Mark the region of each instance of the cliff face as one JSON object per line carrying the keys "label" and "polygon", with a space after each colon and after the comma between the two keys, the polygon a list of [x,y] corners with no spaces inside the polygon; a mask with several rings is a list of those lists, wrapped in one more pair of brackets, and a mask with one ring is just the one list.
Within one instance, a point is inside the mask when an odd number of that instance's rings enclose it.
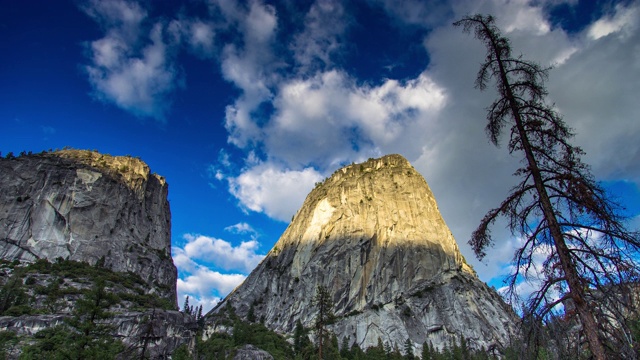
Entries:
{"label": "cliff face", "polygon": [[[252,305],[256,317],[276,331],[292,333],[297,319],[310,328],[317,313],[312,301],[318,286],[324,285],[331,294],[338,321],[331,327],[340,338],[349,337],[351,344],[355,341],[363,348],[376,345],[378,339],[401,346],[408,337],[415,345],[427,341],[440,348],[449,344],[452,339],[466,338],[472,347],[495,347],[505,343],[515,328],[515,316],[498,295],[478,279],[474,271],[466,264],[450,231],[439,213],[435,199],[423,177],[400,155],[391,155],[340,169],[311,192],[289,226],[271,251],[251,275],[212,312],[224,308],[223,304],[229,302],[240,316],[246,315]],[[210,323],[210,331],[214,331],[216,324]]]}
{"label": "cliff face", "polygon": [[103,260],[105,267],[118,272],[132,272],[138,274],[148,285],[149,290],[169,299],[177,306],[176,287],[177,270],[171,258],[170,211],[167,199],[168,187],[164,179],[156,174],[151,174],[148,166],[138,159],[130,157],[115,157],[90,151],[67,150],[0,160],[0,259],[32,262],[38,259],[53,261],[58,258],[87,262],[93,264]]}

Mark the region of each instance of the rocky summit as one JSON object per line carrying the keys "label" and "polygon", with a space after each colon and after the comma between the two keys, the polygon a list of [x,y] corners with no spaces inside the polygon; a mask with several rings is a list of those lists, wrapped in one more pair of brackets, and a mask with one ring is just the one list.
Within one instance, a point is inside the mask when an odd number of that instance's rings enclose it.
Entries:
{"label": "rocky summit", "polygon": [[141,160],[128,156],[112,156],[85,150],[65,150],[0,160],[0,256],[0,260],[32,262],[38,259],[53,261],[59,258],[96,264],[100,260],[105,267],[114,271],[135,273],[147,282],[151,291],[155,292],[177,304],[176,293],[177,270],[171,258],[171,216],[167,199],[168,187],[163,177],[151,173],[149,167]]}
{"label": "rocky summit", "polygon": [[179,346],[193,348],[198,327],[194,316],[177,311],[176,286],[177,271],[171,258],[170,209],[167,199],[168,187],[163,177],[152,173],[144,161],[128,156],[112,156],[84,150],[66,150],[0,158],[0,335],[0,358],[104,358],[134,358],[167,359]]}
{"label": "rocky summit", "polygon": [[424,178],[401,155],[389,155],[384,157],[346,166],[315,186],[277,243],[248,278],[209,314],[208,333],[219,331],[214,314],[231,305],[239,316],[254,316],[270,328],[281,333],[292,334],[297,321],[307,328],[311,328],[318,311],[312,302],[318,287],[323,286],[329,291],[337,319],[329,328],[340,338],[364,348],[377,345],[379,339],[391,346],[402,346],[408,339],[419,348],[425,341],[440,349],[464,338],[471,348],[499,348],[507,344],[515,329],[517,318],[496,292],[479,280],[474,271],[466,262],[439,211],[434,197]]}

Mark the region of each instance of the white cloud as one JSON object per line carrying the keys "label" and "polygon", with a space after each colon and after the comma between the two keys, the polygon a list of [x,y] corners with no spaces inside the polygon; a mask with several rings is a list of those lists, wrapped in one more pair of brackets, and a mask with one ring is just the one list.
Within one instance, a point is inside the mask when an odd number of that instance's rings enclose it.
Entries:
{"label": "white cloud", "polygon": [[[168,95],[181,85],[180,79],[174,63],[175,44],[171,43],[171,39],[166,39],[164,25],[160,22],[153,25],[147,34],[143,25],[148,15],[137,3],[115,0],[109,1],[93,1],[84,6],[83,10],[106,29],[105,37],[92,42],[89,47],[90,65],[84,66],[96,98],[102,101],[113,103],[117,106],[138,116],[147,116],[163,121],[170,104]],[[149,42],[145,47],[140,45]]]}
{"label": "white cloud", "polygon": [[[415,129],[428,123],[444,104],[447,98],[443,90],[424,73],[417,78],[404,82],[388,79],[378,86],[359,85],[344,72],[332,70],[320,73],[311,78],[293,80],[282,84],[274,102],[275,114],[264,130],[264,144],[270,156],[282,160],[293,168],[310,164],[314,164],[324,170],[328,169],[332,171],[341,164],[373,155],[378,155],[380,151],[403,150],[414,153],[421,144],[407,145],[406,136],[413,137],[420,134]],[[412,145],[414,149],[401,149]]]}
{"label": "white cloud", "polygon": [[640,12],[638,3],[634,3],[627,7],[621,4],[616,4],[614,16],[607,16],[600,19],[593,23],[589,28],[587,32],[587,36],[592,39],[596,40],[614,33],[622,33],[621,36],[628,36],[637,31],[638,19],[640,16]]}
{"label": "white cloud", "polygon": [[226,231],[236,234],[251,234],[255,236],[258,235],[256,231],[252,226],[245,222],[241,222],[231,226],[226,227],[225,230]]}
{"label": "white cloud", "polygon": [[271,45],[273,43],[277,26],[277,18],[274,7],[255,0],[250,2],[248,9],[219,1],[217,5],[225,16],[228,25],[238,26],[243,42],[226,44],[223,49],[221,56],[221,69],[224,79],[232,83],[242,91],[242,95],[231,105],[227,106],[225,117],[225,126],[229,134],[228,141],[241,148],[256,144],[250,140],[260,137],[260,129],[255,124],[252,117],[259,105],[271,97],[271,92],[270,88],[277,78],[277,71],[278,63],[275,59]]}
{"label": "white cloud", "polygon": [[189,31],[188,36],[188,42],[192,49],[203,57],[210,57],[213,55],[214,47],[214,40],[215,34],[212,25],[204,22],[196,20],[197,21],[190,22],[188,28]]}
{"label": "white cloud", "polygon": [[192,273],[177,280],[177,285],[179,305],[182,306],[187,295],[190,297],[190,305],[196,307],[203,304],[203,313],[207,312],[212,308],[225,296],[246,279],[246,275],[236,274],[225,274],[200,266]]}
{"label": "white cloud", "polygon": [[[476,72],[483,59],[484,50],[478,41],[456,28],[446,26],[433,30],[425,43],[431,62],[426,74],[449,94],[445,107],[438,114],[419,156],[408,158],[427,180],[437,199],[442,213],[458,242],[463,253],[485,281],[501,277],[502,266],[512,258],[515,243],[502,222],[495,225],[493,233],[496,243],[483,263],[479,263],[466,243],[475,227],[490,208],[498,206],[518,179],[510,175],[519,165],[519,155],[509,156],[505,147],[495,148],[489,143],[484,131],[486,108],[496,96],[491,88],[482,93],[472,87]],[[606,37],[594,41],[585,39],[586,34],[568,35],[560,27],[545,32],[546,25],[534,25],[545,18],[538,15],[543,9],[524,9],[538,19],[524,29],[515,29],[509,34],[515,54],[522,53],[525,59],[532,59],[542,64],[556,63],[556,68],[551,71],[547,87],[550,92],[549,101],[555,103],[567,122],[578,133],[573,142],[588,151],[584,158],[598,179],[628,179],[640,183],[640,144],[633,139],[640,138],[640,122],[630,120],[640,118],[640,110],[637,105],[638,84],[628,79],[640,78],[640,69],[638,65],[640,37],[637,33],[624,36]],[[501,2],[483,2],[484,10],[492,9],[502,27],[508,24],[504,19],[519,11],[512,6],[521,5],[514,1],[503,8],[497,7]],[[475,13],[480,5],[460,2],[454,18]]]}
{"label": "white cloud", "polygon": [[[172,255],[174,263],[178,269],[180,275],[177,284],[178,295],[181,307],[187,295],[190,299],[190,304],[195,307],[202,305],[205,312],[209,310],[244,280],[246,277],[265,256],[255,252],[259,247],[259,243],[255,240],[245,241],[236,246],[227,241],[200,235],[185,234],[183,238],[187,241],[183,247],[174,246]],[[226,228],[236,233],[255,233],[252,227],[244,222]]]}
{"label": "white cloud", "polygon": [[252,211],[263,212],[272,218],[288,222],[302,203],[304,199],[315,183],[323,179],[322,175],[312,168],[306,168],[300,171],[290,170],[283,170],[267,163],[258,165],[246,170],[237,177],[229,179],[230,191],[240,202],[241,206]]}
{"label": "white cloud", "polygon": [[[302,20],[302,32],[290,36],[291,64],[284,65],[275,50],[279,19],[274,8],[258,0],[243,4],[221,0],[210,3],[225,20],[211,28],[236,32],[239,37],[220,47],[219,61],[223,77],[242,92],[226,109],[225,122],[229,142],[247,152],[242,171],[234,171],[230,158],[221,153],[211,176],[229,182],[229,190],[244,209],[264,213],[274,219],[289,221],[315,183],[343,164],[389,153],[402,153],[424,175],[435,194],[443,214],[464,254],[486,282],[500,273],[517,243],[500,222],[494,228],[495,246],[482,264],[476,261],[466,241],[486,211],[500,203],[516,180],[511,174],[519,165],[519,155],[510,156],[504,147],[496,148],[489,143],[484,131],[486,108],[495,97],[494,91],[479,92],[473,86],[477,70],[484,57],[484,50],[480,42],[450,25],[452,21],[472,13],[490,13],[496,16],[498,24],[512,41],[514,52],[543,65],[554,64],[548,84],[550,102],[555,102],[568,124],[576,130],[575,142],[587,150],[585,161],[593,166],[594,174],[600,179],[628,179],[640,184],[640,122],[631,120],[640,118],[637,102],[638,84],[630,79],[640,78],[637,2],[599,20],[579,34],[568,34],[560,27],[550,25],[543,5],[557,1],[533,2],[524,0],[462,1],[430,7],[421,2],[371,1],[383,7],[399,26],[436,26],[423,42],[429,55],[429,67],[410,80],[380,79],[364,84],[338,65],[349,26],[348,9],[333,1],[316,1]],[[257,251],[250,245],[234,247],[222,240],[204,237],[197,245],[193,236],[193,249],[210,254]],[[118,65],[121,43],[104,43],[105,50],[97,62]],[[191,256],[177,258],[184,268],[198,269]],[[241,223],[228,228],[240,231]],[[273,112],[260,109],[266,104]],[[284,76],[282,69],[292,70]]]}
{"label": "white cloud", "polygon": [[99,23],[105,30],[110,31],[116,27],[125,40],[135,40],[139,35],[141,22],[147,18],[147,12],[139,6],[136,2],[123,0],[108,0],[104,1],[96,0],[91,0],[81,6],[82,10]]}
{"label": "white cloud", "polygon": [[319,0],[312,4],[305,18],[303,31],[295,36],[291,46],[299,73],[312,73],[317,70],[323,70],[330,67],[333,63],[332,57],[340,53],[343,47],[341,36],[342,36],[347,26],[345,9],[340,1],[330,0]]}
{"label": "white cloud", "polygon": [[177,285],[180,291],[184,293],[189,293],[196,294],[203,297],[209,297],[212,289],[216,289],[220,296],[225,296],[230,292],[244,280],[247,276],[240,274],[223,274],[219,272],[211,270],[205,267],[200,267],[192,274],[187,276],[183,279],[178,279]]}
{"label": "white cloud", "polygon": [[230,242],[220,239],[199,235],[187,234],[183,236],[187,243],[183,248],[184,253],[189,259],[213,264],[217,267],[227,270],[239,270],[245,273],[249,273],[265,256],[255,253],[260,244],[256,240],[244,241],[238,246],[233,246]]}

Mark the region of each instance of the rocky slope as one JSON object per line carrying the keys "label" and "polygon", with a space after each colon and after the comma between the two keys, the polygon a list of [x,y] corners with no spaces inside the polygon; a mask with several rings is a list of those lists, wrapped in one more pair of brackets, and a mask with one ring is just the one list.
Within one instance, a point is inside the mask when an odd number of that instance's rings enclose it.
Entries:
{"label": "rocky slope", "polygon": [[[246,316],[252,307],[256,318],[275,331],[291,334],[298,319],[306,327],[311,327],[317,311],[311,301],[319,285],[325,286],[331,294],[338,320],[331,328],[340,338],[349,337],[350,343],[356,342],[363,348],[375,346],[379,338],[384,342],[401,347],[408,337],[417,347],[426,341],[441,349],[464,336],[473,348],[496,348],[506,344],[515,327],[516,318],[511,310],[496,293],[479,280],[474,272],[465,262],[451,233],[440,214],[435,200],[425,180],[401,155],[391,155],[359,164],[353,164],[337,171],[312,191],[280,239],[262,262],[239,287],[232,292],[212,313],[219,311],[229,302],[240,316]],[[217,324],[211,319],[208,332],[216,331]]]}
{"label": "rocky slope", "polygon": [[[170,210],[167,198],[168,186],[163,177],[151,173],[148,166],[138,158],[105,155],[90,151],[67,150],[0,159],[0,334],[13,339],[10,347],[0,348],[0,358],[4,351],[8,359],[16,359],[25,348],[39,342],[42,330],[77,333],[77,328],[88,324],[107,333],[106,337],[121,341],[124,348],[121,358],[167,359],[181,344],[193,349],[198,326],[194,317],[177,311],[176,286],[177,271],[171,258]],[[88,304],[101,304],[95,311],[102,317],[89,316],[83,307]],[[77,344],[66,344],[70,349]]]}
{"label": "rocky slope", "polygon": [[178,272],[171,258],[170,211],[167,199],[168,187],[163,177],[151,173],[147,165],[137,158],[105,155],[90,151],[65,150],[0,160],[0,259],[32,262],[38,259],[46,259],[53,261],[57,258],[82,261],[94,264],[104,258],[104,266],[114,271],[136,273],[146,281],[150,290],[172,300],[177,305],[175,285]]}

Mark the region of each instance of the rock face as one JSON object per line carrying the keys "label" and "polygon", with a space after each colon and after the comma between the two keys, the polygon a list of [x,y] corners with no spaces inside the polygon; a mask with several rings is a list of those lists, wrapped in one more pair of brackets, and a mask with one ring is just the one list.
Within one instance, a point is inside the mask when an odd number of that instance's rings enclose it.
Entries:
{"label": "rock face", "polygon": [[[178,311],[155,309],[150,309],[143,312],[133,311],[116,314],[107,321],[100,324],[113,327],[115,331],[113,336],[121,340],[127,349],[121,358],[128,359],[142,358],[151,359],[168,359],[178,346],[185,344],[192,349],[195,345],[197,325],[191,316]],[[59,314],[54,315],[41,315],[33,316],[25,315],[18,317],[0,316],[0,331],[10,331],[21,337],[32,337],[39,331],[65,323],[66,316]],[[21,353],[17,347],[8,353],[8,359],[17,359]],[[141,357],[143,346],[146,356]]]}
{"label": "rock face", "polygon": [[104,260],[104,266],[114,271],[137,273],[149,286],[149,290],[169,299],[177,306],[176,289],[177,270],[171,258],[170,211],[167,199],[168,187],[163,177],[151,173],[148,166],[138,159],[130,157],[115,157],[90,151],[66,150],[0,160],[0,259],[31,262],[43,258],[52,261],[58,258],[94,263]]}
{"label": "rock face", "polygon": [[[441,349],[464,336],[473,348],[495,348],[506,344],[515,327],[515,315],[496,293],[479,280],[471,267],[466,264],[451,233],[440,214],[435,200],[425,180],[401,155],[391,155],[359,164],[353,164],[337,171],[312,191],[280,239],[250,276],[212,312],[222,310],[227,302],[236,308],[237,315],[246,316],[251,306],[257,319],[263,319],[265,325],[279,332],[292,334],[297,320],[310,328],[317,313],[312,301],[319,285],[325,286],[331,294],[338,320],[331,328],[340,338],[349,337],[349,343],[357,342],[362,348],[375,346],[379,340],[400,346],[409,338],[418,348],[426,341]],[[210,324],[212,332],[216,324]]]}
{"label": "rock face", "polygon": [[250,345],[245,345],[239,349],[233,359],[234,360],[273,360],[274,358],[269,353],[254,346]]}

